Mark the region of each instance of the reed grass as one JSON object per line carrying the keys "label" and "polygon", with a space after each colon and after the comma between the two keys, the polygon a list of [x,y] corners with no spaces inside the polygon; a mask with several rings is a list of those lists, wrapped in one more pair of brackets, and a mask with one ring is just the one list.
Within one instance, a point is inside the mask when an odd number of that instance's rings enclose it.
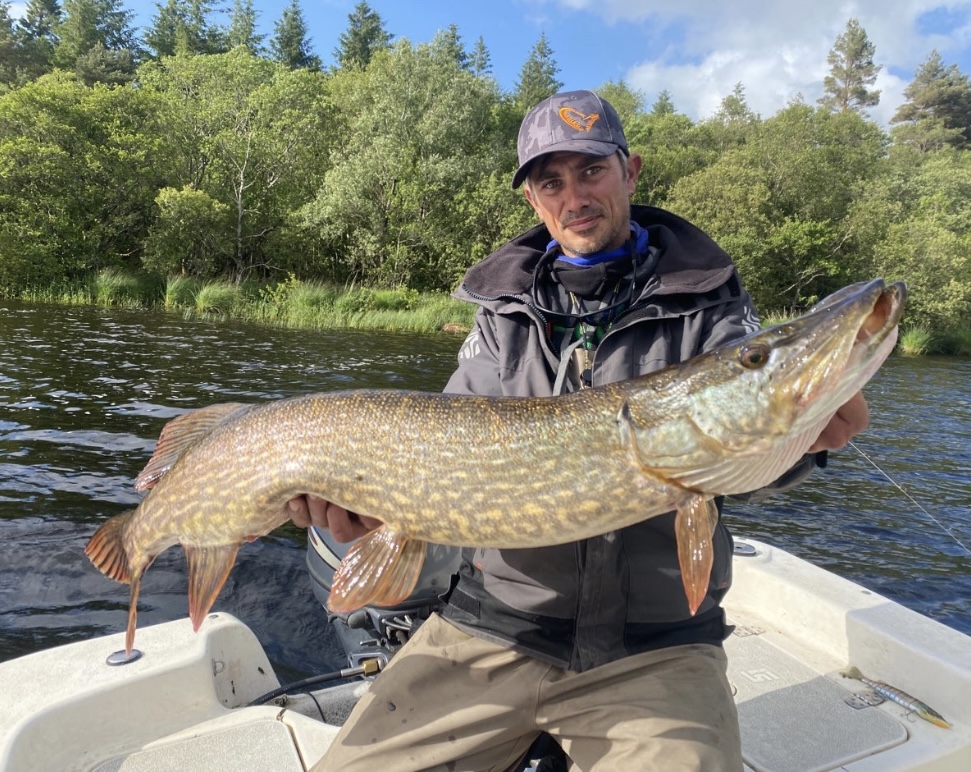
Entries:
{"label": "reed grass", "polygon": [[192,277],[177,275],[168,278],[163,296],[163,307],[168,310],[191,307],[195,307],[195,297],[201,286],[200,281]]}
{"label": "reed grass", "polygon": [[91,282],[93,299],[96,305],[129,308],[139,308],[153,305],[162,292],[161,282],[155,277],[147,274],[134,274],[114,268],[106,268],[95,274]]}
{"label": "reed grass", "polygon": [[931,351],[935,343],[934,336],[930,329],[926,326],[922,325],[917,325],[905,329],[901,329],[898,340],[897,346],[900,353],[909,356],[921,356],[925,355]]}
{"label": "reed grass", "polygon": [[214,317],[227,318],[239,316],[239,311],[245,307],[245,296],[242,288],[235,283],[220,281],[210,281],[201,285],[195,293],[193,306],[196,314],[206,318]]}
{"label": "reed grass", "polygon": [[12,296],[27,302],[54,304],[72,306],[91,305],[95,303],[90,283],[72,283],[42,288],[28,287]]}

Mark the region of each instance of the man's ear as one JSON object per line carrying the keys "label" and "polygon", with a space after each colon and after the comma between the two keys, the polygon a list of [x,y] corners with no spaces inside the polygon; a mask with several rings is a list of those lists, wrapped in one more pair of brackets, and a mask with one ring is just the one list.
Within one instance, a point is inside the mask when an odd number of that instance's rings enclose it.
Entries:
{"label": "man's ear", "polygon": [[628,159],[627,167],[628,171],[628,175],[627,184],[629,192],[632,196],[635,190],[638,178],[643,165],[643,159],[640,154],[634,153]]}
{"label": "man's ear", "polygon": [[533,209],[538,216],[540,213],[533,198],[533,196],[530,187],[526,184],[524,184],[522,189],[525,197]]}

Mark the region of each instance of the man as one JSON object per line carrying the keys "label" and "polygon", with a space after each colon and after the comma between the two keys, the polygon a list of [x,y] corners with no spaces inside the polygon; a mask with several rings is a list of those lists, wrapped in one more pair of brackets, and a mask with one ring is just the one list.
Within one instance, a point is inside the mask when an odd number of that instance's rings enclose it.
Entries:
{"label": "man", "polygon": [[[731,539],[723,524],[715,531],[715,560],[707,596],[694,615],[689,612],[678,567],[672,513],[578,543],[528,550],[469,549],[440,616],[430,618],[375,682],[342,731],[320,768],[345,770],[404,769],[506,770],[515,768],[539,732],[553,735],[579,770],[741,770],[738,724],[721,643],[729,632],[719,603],[730,585]],[[531,110],[520,128],[514,188],[521,186],[542,224],[512,240],[469,271],[456,295],[481,306],[446,392],[487,395],[544,396],[633,377],[689,358],[757,329],[757,316],[727,254],[695,226],[661,209],[629,205],[643,160],[629,151],[616,111],[592,91],[574,91],[554,95]],[[357,537],[380,523],[318,500],[292,502],[296,524],[329,527],[338,541]],[[840,447],[867,424],[866,404],[858,394],[840,412],[816,443],[816,450]],[[812,454],[786,478],[800,480],[814,466]]]}

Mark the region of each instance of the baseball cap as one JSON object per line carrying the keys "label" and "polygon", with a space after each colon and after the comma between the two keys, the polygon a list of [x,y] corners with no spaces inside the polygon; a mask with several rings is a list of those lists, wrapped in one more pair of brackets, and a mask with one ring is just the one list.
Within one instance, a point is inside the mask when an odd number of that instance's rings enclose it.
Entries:
{"label": "baseball cap", "polygon": [[630,155],[619,117],[611,105],[594,92],[585,89],[555,94],[531,109],[522,122],[518,137],[517,148],[520,165],[513,178],[512,187],[517,189],[526,178],[531,164],[540,156],[559,151],[577,152],[598,156],[611,155],[619,149]]}

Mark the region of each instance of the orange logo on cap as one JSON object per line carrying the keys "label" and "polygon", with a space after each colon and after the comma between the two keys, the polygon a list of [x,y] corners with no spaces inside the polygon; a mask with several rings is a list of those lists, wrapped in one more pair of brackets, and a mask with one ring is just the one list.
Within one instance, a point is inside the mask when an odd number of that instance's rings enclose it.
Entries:
{"label": "orange logo on cap", "polygon": [[572,107],[563,107],[559,109],[559,115],[562,120],[577,131],[589,132],[600,117],[599,113],[593,113],[586,115]]}

